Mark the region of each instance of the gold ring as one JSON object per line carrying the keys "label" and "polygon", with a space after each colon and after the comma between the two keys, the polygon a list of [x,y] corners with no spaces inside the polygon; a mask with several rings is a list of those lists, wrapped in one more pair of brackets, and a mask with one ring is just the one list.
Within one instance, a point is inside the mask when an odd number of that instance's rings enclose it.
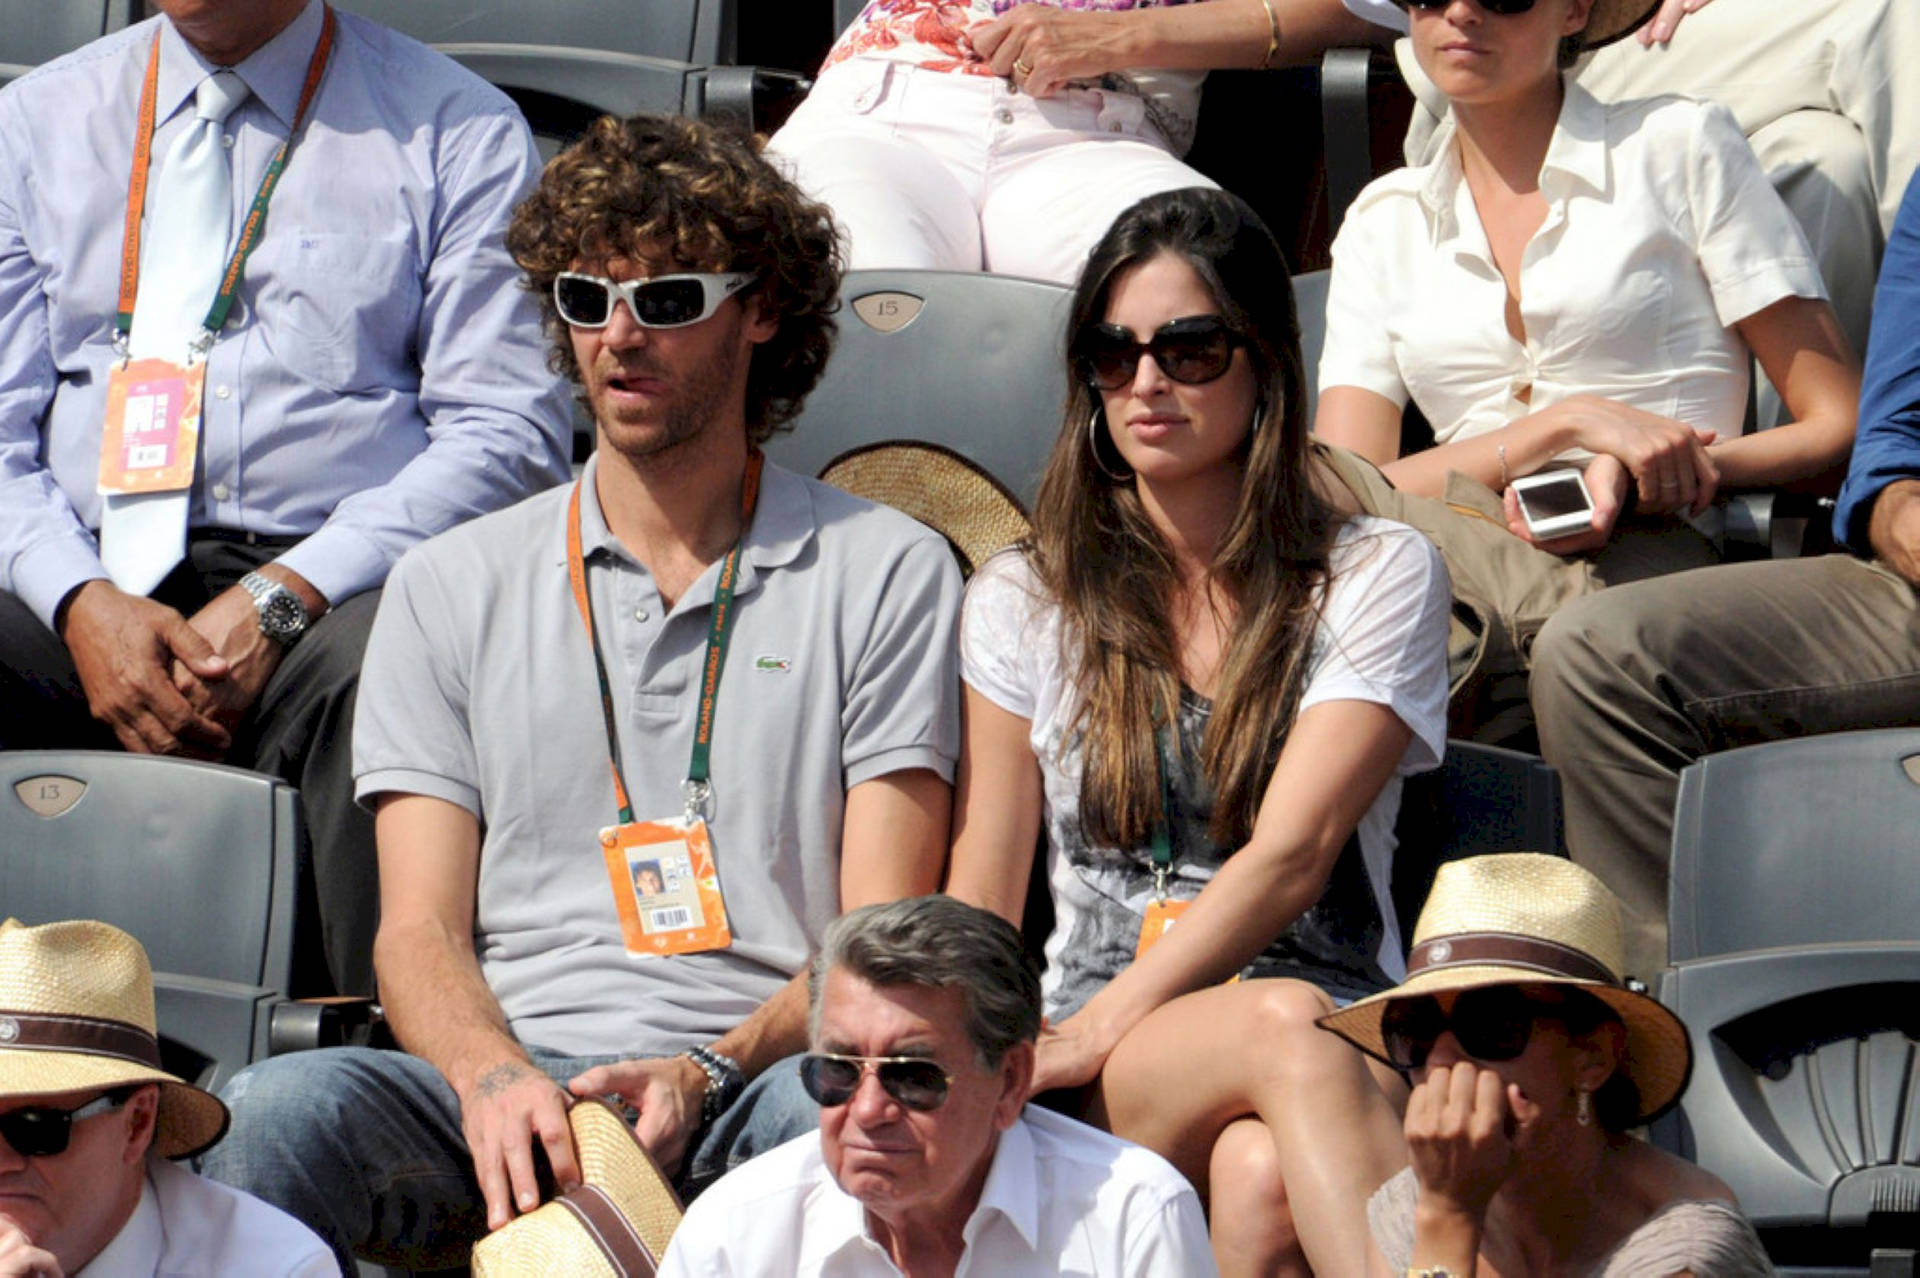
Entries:
{"label": "gold ring", "polygon": [[1033,68],[1022,59],[1016,58],[1012,69],[1023,79],[1031,76]]}

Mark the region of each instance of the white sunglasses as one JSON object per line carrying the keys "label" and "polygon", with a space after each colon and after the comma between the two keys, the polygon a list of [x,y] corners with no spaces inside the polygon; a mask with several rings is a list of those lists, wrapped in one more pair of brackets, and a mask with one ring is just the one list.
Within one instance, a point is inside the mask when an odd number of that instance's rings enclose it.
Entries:
{"label": "white sunglasses", "polygon": [[751,273],[688,273],[623,281],[577,272],[561,272],[554,281],[554,299],[560,318],[576,328],[599,329],[611,322],[616,299],[624,300],[637,323],[642,327],[660,329],[686,326],[709,319],[726,299],[750,284],[756,278]]}

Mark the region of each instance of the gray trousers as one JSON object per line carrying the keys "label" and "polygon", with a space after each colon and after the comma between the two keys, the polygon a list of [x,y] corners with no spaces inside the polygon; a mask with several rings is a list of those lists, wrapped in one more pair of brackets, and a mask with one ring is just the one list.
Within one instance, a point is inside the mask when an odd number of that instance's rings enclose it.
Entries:
{"label": "gray trousers", "polygon": [[1881,565],[1843,555],[1712,567],[1607,589],[1559,610],[1541,632],[1534,646],[1531,693],[1543,755],[1562,775],[1570,853],[1618,893],[1627,911],[1629,972],[1646,977],[1666,962],[1666,901],[1672,814],[1680,770],[1704,754],[1781,738],[1920,723],[1920,612],[1914,587]]}
{"label": "gray trousers", "polygon": [[[302,920],[295,994],[373,994],[371,948],[377,917],[377,877],[372,820],[353,800],[351,745],[353,703],[361,661],[379,597],[375,590],[349,599],[323,616],[281,662],[237,733],[225,762],[281,777],[299,789],[312,846],[312,883],[303,886],[302,901],[317,903],[317,917]],[[64,645],[16,596],[0,591],[0,749],[119,749],[112,731],[92,718],[70,655]],[[275,558],[285,547],[198,538],[189,544],[188,557],[156,589],[152,597],[189,617],[252,568]]]}

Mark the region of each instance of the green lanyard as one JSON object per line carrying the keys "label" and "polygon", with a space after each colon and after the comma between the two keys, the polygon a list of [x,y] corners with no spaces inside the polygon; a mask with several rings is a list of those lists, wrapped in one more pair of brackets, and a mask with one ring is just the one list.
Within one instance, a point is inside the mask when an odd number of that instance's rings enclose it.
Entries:
{"label": "green lanyard", "polygon": [[[685,819],[690,824],[704,813],[710,794],[710,749],[718,689],[736,613],[733,607],[742,545],[756,505],[763,457],[757,448],[750,453],[743,483],[741,507],[742,536],[728,552],[716,583],[703,668],[702,688],[688,773],[684,783]],[[590,642],[596,672],[620,824],[630,824],[636,818],[623,780],[613,696],[587,590],[580,518],[583,478],[576,484],[568,505],[568,568],[571,587]]]}
{"label": "green lanyard", "polygon": [[[244,266],[264,230],[268,205],[317,91],[329,60],[337,22],[333,9],[326,5],[320,35],[312,56],[289,133],[271,160],[253,200],[194,349],[203,353],[224,325],[233,305]],[[150,53],[139,111],[123,240],[121,279],[113,345],[123,355],[131,331],[138,288],[141,230],[157,111],[160,35],[156,33]]]}
{"label": "green lanyard", "polygon": [[[1161,813],[1152,830],[1150,844],[1154,881],[1154,898],[1157,903],[1166,902],[1169,880],[1173,861],[1170,827],[1172,808],[1172,796],[1162,732],[1156,728],[1155,737],[1156,770],[1161,799]],[[1176,723],[1171,730],[1177,742],[1178,728]]]}

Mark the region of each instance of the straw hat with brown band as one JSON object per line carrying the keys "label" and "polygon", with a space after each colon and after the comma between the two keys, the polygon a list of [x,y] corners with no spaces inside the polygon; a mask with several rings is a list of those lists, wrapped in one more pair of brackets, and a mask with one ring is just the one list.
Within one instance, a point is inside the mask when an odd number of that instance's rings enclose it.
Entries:
{"label": "straw hat with brown band", "polygon": [[1615,1011],[1625,1029],[1625,1049],[1619,1068],[1639,1090],[1641,1124],[1676,1103],[1689,1077],[1692,1057],[1686,1029],[1673,1013],[1650,997],[1626,986],[1621,970],[1624,945],[1619,900],[1590,872],[1562,858],[1534,853],[1510,853],[1469,858],[1442,865],[1415,929],[1406,980],[1394,989],[1359,1001],[1319,1019],[1319,1024],[1389,1065],[1381,1026],[1384,1010],[1392,1000],[1499,985],[1544,984],[1577,986]]}
{"label": "straw hat with brown band", "polygon": [[964,575],[968,575],[994,553],[1026,537],[1030,526],[1020,503],[1005,486],[972,461],[950,449],[930,443],[902,440],[862,446],[839,455],[822,470],[819,478],[856,495],[895,508],[943,534],[958,554]]}
{"label": "straw hat with brown band", "polygon": [[114,1088],[152,1082],[160,1088],[153,1152],[169,1159],[195,1154],[217,1142],[228,1127],[228,1111],[218,1098],[162,1070],[149,957],[136,939],[108,923],[86,920],[27,926],[10,917],[0,924],[0,1099]]}
{"label": "straw hat with brown band", "polygon": [[602,1100],[580,1100],[569,1111],[569,1122],[584,1183],[488,1235],[472,1249],[471,1272],[478,1278],[506,1278],[528,1274],[561,1274],[579,1278],[652,1278],[684,1210],[673,1189],[622,1118]]}

